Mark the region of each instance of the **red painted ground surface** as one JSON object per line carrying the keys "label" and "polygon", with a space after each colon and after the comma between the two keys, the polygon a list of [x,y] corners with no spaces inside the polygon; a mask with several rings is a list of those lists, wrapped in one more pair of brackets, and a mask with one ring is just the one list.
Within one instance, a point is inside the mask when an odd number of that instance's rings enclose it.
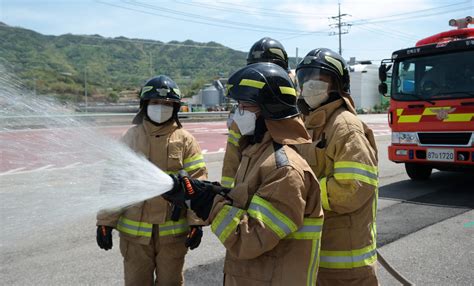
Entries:
{"label": "red painted ground surface", "polygon": [[[93,163],[94,159],[89,156],[83,156],[84,152],[80,150],[69,150],[59,156],[56,152],[64,152],[41,146],[50,146],[51,135],[47,129],[35,129],[33,130],[24,130],[5,132],[0,132],[0,141],[2,145],[0,148],[0,175],[5,174],[17,173],[41,169],[48,169],[61,168],[81,164],[88,164]],[[184,123],[183,126],[196,137],[204,153],[216,153],[225,151],[227,136],[227,129],[225,120],[220,122],[212,122]],[[118,126],[114,127],[103,127],[97,128],[97,132],[105,134],[115,139],[119,138],[130,126]],[[391,134],[387,124],[374,123],[368,125],[373,129],[376,136]],[[18,146],[17,142],[22,142],[20,149],[15,150],[9,146]],[[56,158],[61,157],[60,163]],[[49,151],[51,156],[47,156]],[[41,152],[41,156],[37,155]]]}

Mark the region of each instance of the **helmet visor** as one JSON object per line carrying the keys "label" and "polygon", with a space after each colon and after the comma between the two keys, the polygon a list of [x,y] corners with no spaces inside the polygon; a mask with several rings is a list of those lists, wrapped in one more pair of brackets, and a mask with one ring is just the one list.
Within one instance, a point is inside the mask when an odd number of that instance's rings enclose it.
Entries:
{"label": "helmet visor", "polygon": [[296,76],[298,91],[300,94],[303,89],[303,86],[309,81],[323,81],[329,83],[329,88],[331,89],[332,88],[333,78],[330,72],[321,69],[315,68],[304,68],[297,71]]}

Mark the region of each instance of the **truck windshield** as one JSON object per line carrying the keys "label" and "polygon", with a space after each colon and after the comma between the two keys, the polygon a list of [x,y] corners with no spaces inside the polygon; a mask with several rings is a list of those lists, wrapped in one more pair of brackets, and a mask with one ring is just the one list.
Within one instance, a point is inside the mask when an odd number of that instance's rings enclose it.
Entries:
{"label": "truck windshield", "polygon": [[474,98],[474,50],[467,51],[405,59],[395,62],[392,78],[392,98],[396,100],[405,101],[414,101],[418,100],[431,101],[439,99],[466,98]]}

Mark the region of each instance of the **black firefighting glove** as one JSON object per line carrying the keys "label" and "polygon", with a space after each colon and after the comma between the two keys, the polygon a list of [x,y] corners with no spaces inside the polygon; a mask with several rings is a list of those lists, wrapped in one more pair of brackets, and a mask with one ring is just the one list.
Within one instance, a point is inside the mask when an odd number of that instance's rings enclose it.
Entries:
{"label": "black firefighting glove", "polygon": [[202,226],[190,226],[190,230],[188,234],[186,239],[185,244],[186,247],[191,249],[192,250],[196,248],[200,245],[201,241],[203,235]]}
{"label": "black firefighting glove", "polygon": [[174,182],[174,186],[172,190],[162,195],[162,197],[174,204],[180,206],[189,207],[195,212],[197,216],[203,220],[207,220],[208,217],[213,204],[214,197],[218,194],[227,198],[227,193],[231,190],[223,187],[218,183],[216,182],[203,181],[187,177],[187,174],[180,174],[177,176],[171,175]]}
{"label": "black firefighting glove", "polygon": [[98,226],[97,229],[97,234],[96,238],[98,246],[102,249],[106,250],[112,249],[113,244],[112,237],[112,232],[113,228],[109,226]]}

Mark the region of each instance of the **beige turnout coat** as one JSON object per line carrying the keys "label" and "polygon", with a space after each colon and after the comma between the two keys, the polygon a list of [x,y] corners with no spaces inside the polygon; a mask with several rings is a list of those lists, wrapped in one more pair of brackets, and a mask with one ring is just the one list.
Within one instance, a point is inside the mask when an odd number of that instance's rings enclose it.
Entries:
{"label": "beige turnout coat", "polygon": [[316,282],[319,259],[320,238],[323,219],[320,197],[319,185],[311,169],[306,162],[291,146],[274,142],[271,135],[267,131],[261,143],[246,146],[242,151],[242,158],[235,177],[235,187],[230,193],[232,202],[216,197],[210,217],[211,228],[227,250],[224,267],[225,285],[312,285]]}

